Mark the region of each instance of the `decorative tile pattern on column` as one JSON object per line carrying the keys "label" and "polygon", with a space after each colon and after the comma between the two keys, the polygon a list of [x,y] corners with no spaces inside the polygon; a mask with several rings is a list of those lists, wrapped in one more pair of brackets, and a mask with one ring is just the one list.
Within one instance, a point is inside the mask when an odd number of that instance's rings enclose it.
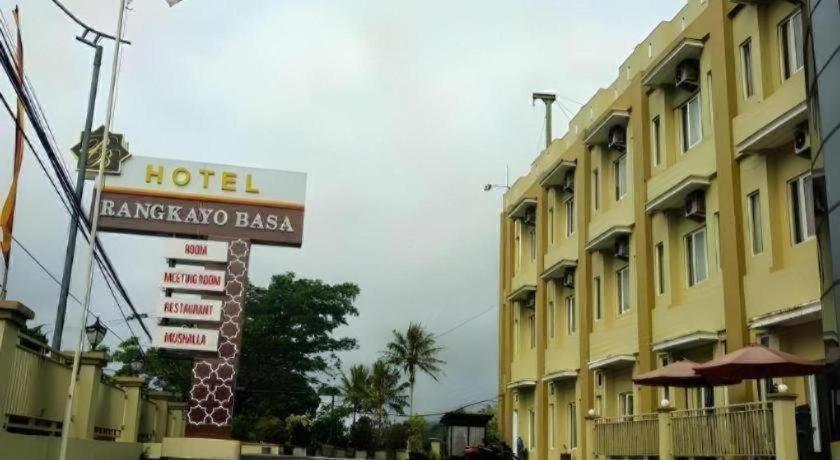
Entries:
{"label": "decorative tile pattern on column", "polygon": [[226,270],[225,299],[219,331],[218,357],[195,358],[192,373],[192,385],[187,416],[187,436],[228,437],[232,419],[236,380],[242,339],[242,324],[244,320],[244,293],[247,282],[248,266],[251,244],[242,238],[230,242]]}

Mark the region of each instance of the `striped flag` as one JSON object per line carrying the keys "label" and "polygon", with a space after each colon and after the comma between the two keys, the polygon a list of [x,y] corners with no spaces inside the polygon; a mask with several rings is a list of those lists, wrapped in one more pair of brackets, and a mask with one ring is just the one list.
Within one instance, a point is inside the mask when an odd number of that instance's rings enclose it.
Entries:
{"label": "striped flag", "polygon": [[[17,110],[17,125],[14,148],[14,155],[11,186],[7,197],[0,212],[0,250],[3,256],[7,273],[8,269],[12,241],[11,236],[13,228],[17,189],[19,176],[23,160],[24,142],[23,128],[24,118],[24,109],[22,101],[18,97]],[[16,58],[17,80],[20,85],[24,85],[23,70],[24,55],[20,29],[19,12],[17,7],[12,11],[17,28],[17,43]]]}

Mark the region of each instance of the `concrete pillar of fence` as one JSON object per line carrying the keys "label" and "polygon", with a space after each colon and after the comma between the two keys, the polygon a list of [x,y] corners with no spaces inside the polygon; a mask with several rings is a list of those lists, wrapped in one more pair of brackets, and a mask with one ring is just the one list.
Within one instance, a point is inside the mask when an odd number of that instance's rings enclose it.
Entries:
{"label": "concrete pillar of fence", "polygon": [[669,406],[661,406],[657,409],[658,415],[659,460],[673,460],[674,458],[672,440],[672,419],[671,414],[676,408]]}
{"label": "concrete pillar of fence", "polygon": [[595,453],[596,446],[595,445],[595,426],[599,417],[594,410],[590,410],[588,414],[584,417],[586,429],[585,430],[585,451],[583,454],[583,460],[595,460],[597,457]]}
{"label": "concrete pillar of fence", "polygon": [[[81,358],[74,399],[74,404],[71,425],[71,436],[82,439],[93,439],[96,414],[97,400],[102,377],[102,370],[107,364],[107,358],[105,352],[92,351],[83,353]],[[67,354],[72,352],[63,352]]]}
{"label": "concrete pillar of fence", "polygon": [[153,432],[152,438],[149,442],[162,442],[163,438],[167,435],[167,426],[169,414],[169,403],[173,400],[174,396],[171,392],[160,391],[148,392],[148,398],[157,408]]}
{"label": "concrete pillar of fence", "polygon": [[125,393],[124,422],[120,436],[116,441],[123,442],[137,442],[139,432],[141,409],[141,390],[145,381],[144,377],[131,377],[119,376],[114,378],[115,383],[124,389]]}
{"label": "concrete pillar of fence", "polygon": [[434,460],[438,460],[442,459],[441,452],[441,446],[442,444],[440,439],[434,438],[430,438],[430,459]]}
{"label": "concrete pillar of fence", "polygon": [[185,412],[187,408],[187,404],[183,402],[169,402],[169,410],[167,428],[165,437],[176,438],[184,437],[185,431]]}
{"label": "concrete pillar of fence", "polygon": [[[34,313],[20,302],[12,301],[0,301],[0,408],[8,407],[5,400],[6,396],[11,394],[8,390],[8,386],[15,384],[12,375],[14,363],[14,356],[17,350],[18,342],[18,333],[26,325],[26,321],[34,318]],[[4,421],[0,419],[0,424]]]}
{"label": "concrete pillar of fence", "polygon": [[776,458],[781,459],[795,459],[799,458],[798,454],[796,429],[795,422],[795,407],[797,395],[786,391],[779,391],[781,392],[769,395],[768,398],[771,402],[772,406],[775,450]]}

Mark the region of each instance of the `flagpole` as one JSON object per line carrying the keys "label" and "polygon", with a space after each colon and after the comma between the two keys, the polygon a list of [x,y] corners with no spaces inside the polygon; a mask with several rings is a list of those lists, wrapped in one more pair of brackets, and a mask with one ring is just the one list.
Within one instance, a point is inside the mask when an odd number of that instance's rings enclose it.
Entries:
{"label": "flagpole", "polygon": [[117,40],[115,40],[107,107],[95,186],[94,197],[86,273],[86,286],[80,321],[79,330],[74,356],[63,420],[61,441],[59,455],[59,460],[66,460],[72,420],[72,412],[76,386],[80,363],[82,346],[85,332],[85,326],[90,306],[93,277],[93,267],[95,256],[101,194],[105,179],[104,171],[108,156],[108,146],[110,134],[110,127],[114,110],[114,104],[121,46],[126,8],[126,0],[120,0],[117,24]]}

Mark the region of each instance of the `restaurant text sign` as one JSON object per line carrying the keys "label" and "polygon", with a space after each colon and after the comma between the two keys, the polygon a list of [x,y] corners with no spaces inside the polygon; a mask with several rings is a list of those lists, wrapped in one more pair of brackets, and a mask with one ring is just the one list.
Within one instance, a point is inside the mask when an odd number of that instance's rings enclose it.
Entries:
{"label": "restaurant text sign", "polygon": [[198,299],[171,297],[163,297],[160,302],[158,312],[160,317],[175,320],[213,322],[217,322],[221,320],[222,301],[214,299]]}
{"label": "restaurant text sign", "polygon": [[165,326],[159,326],[156,335],[154,342],[155,346],[169,349],[189,351],[200,351],[213,352],[217,351],[219,333],[218,330],[199,329],[193,328]]}
{"label": "restaurant text sign", "polygon": [[224,292],[225,286],[225,271],[219,270],[198,270],[175,268],[171,268],[164,271],[161,286],[164,289],[169,289],[181,291]]}

